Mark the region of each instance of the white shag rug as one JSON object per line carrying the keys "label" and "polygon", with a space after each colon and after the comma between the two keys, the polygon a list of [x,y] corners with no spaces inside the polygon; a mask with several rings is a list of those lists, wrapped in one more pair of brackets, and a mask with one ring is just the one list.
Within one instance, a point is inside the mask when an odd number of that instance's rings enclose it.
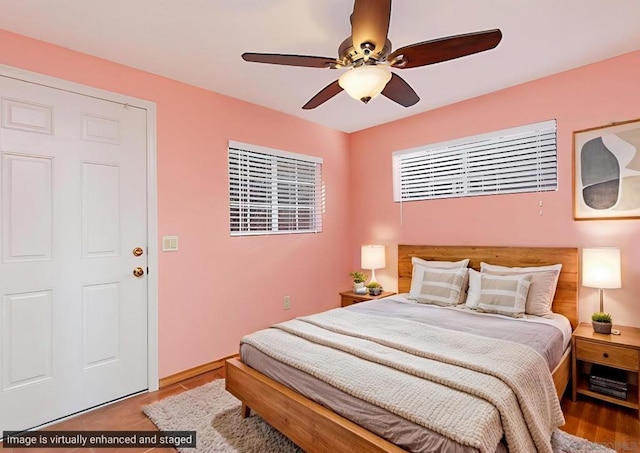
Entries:
{"label": "white shag rug", "polygon": [[[164,399],[143,408],[144,412],[161,431],[197,431],[197,448],[178,448],[179,452],[252,453],[300,453],[303,451],[287,438],[264,421],[260,416],[254,415],[244,420],[241,416],[241,402],[225,390],[225,379],[219,379],[197,388]],[[616,453],[609,448],[569,434],[557,429],[552,438],[553,453],[586,453],[599,452]]]}

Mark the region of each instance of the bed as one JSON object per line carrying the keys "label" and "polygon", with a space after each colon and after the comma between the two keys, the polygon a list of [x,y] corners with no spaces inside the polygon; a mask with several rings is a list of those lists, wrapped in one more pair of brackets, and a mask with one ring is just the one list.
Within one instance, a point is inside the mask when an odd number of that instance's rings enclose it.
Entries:
{"label": "bed", "polygon": [[[291,389],[300,387],[295,382],[284,385],[273,378],[275,373],[263,373],[234,358],[226,363],[226,385],[228,390],[243,402],[243,415],[247,416],[252,409],[306,451],[342,451],[348,445],[350,451],[406,451],[393,443],[346,418],[320,404]],[[512,267],[517,266],[523,267],[549,265],[558,263],[562,265],[553,301],[553,311],[567,317],[573,329],[577,321],[577,283],[578,267],[577,248],[486,247],[448,246],[423,246],[399,245],[398,250],[398,293],[407,293],[411,287],[412,258],[417,257],[431,261],[456,261],[466,258],[470,260],[469,267],[479,269],[482,262]],[[560,398],[568,383],[570,366],[570,352],[567,348],[550,368],[555,391]],[[316,394],[314,398],[330,408],[332,403],[319,399]],[[285,370],[284,375],[294,374]],[[343,315],[348,316],[346,308]]]}

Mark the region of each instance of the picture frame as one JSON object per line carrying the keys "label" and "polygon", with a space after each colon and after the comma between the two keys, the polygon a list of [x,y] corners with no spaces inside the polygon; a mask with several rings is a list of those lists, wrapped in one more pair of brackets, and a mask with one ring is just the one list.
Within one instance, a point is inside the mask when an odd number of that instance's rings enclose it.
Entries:
{"label": "picture frame", "polygon": [[573,199],[575,220],[614,219],[629,219],[640,218],[640,118],[573,132]]}

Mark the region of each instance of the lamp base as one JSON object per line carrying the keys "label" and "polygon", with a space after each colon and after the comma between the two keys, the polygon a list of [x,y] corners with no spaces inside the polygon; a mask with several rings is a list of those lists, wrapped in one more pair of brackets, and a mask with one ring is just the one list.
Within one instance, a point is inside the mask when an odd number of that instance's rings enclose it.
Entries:
{"label": "lamp base", "polygon": [[604,311],[603,294],[603,289],[601,288],[599,288],[599,296],[600,308],[600,312],[603,313]]}

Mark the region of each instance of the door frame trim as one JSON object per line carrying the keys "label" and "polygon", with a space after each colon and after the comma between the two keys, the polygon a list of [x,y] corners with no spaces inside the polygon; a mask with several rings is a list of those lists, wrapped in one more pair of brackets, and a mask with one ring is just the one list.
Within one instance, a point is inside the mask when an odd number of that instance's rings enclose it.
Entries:
{"label": "door frame trim", "polygon": [[158,231],[157,168],[157,108],[155,102],[133,97],[35,72],[0,64],[0,76],[37,84],[78,94],[146,110],[147,134],[147,147],[146,151],[147,173],[147,232],[148,264],[147,283],[148,287],[147,298],[147,383],[149,392],[159,389],[158,351]]}

